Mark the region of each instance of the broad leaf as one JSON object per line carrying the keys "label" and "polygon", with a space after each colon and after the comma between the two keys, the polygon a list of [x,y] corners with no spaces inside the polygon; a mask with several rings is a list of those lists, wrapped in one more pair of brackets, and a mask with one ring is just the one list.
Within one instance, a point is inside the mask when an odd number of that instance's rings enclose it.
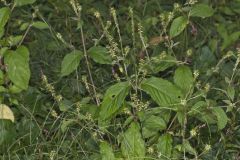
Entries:
{"label": "broad leaf", "polygon": [[184,126],[185,115],[183,111],[178,111],[176,115],[179,123],[180,124],[183,126]]}
{"label": "broad leaf", "polygon": [[14,0],[16,6],[20,6],[32,4],[37,0]]}
{"label": "broad leaf", "polygon": [[197,153],[196,150],[193,148],[188,140],[184,140],[182,145],[183,147],[183,152],[184,150],[190,154],[195,155],[196,157]]}
{"label": "broad leaf", "polygon": [[217,118],[217,125],[219,130],[222,130],[227,125],[228,119],[228,118],[225,112],[222,108],[218,107],[214,107],[216,108],[213,108],[213,112]]}
{"label": "broad leaf", "polygon": [[8,20],[10,15],[10,9],[8,7],[4,7],[0,9],[0,29],[2,29],[4,27]]}
{"label": "broad leaf", "polygon": [[61,75],[62,77],[65,76],[69,75],[71,73],[75,70],[76,70],[79,65],[80,61],[83,57],[83,53],[81,51],[77,50],[74,51],[66,55],[63,60],[61,66]]}
{"label": "broad leaf", "polygon": [[234,87],[230,86],[227,88],[227,93],[231,100],[233,101],[235,96],[235,91]]}
{"label": "broad leaf", "polygon": [[122,153],[125,158],[130,160],[137,159],[139,160],[144,159],[145,155],[145,145],[144,141],[141,136],[140,132],[140,128],[138,124],[134,122],[130,125],[130,126],[128,130],[123,134],[123,139],[121,143],[121,149]]}
{"label": "broad leaf", "polygon": [[183,97],[181,91],[174,85],[170,82],[161,78],[151,77],[151,78],[144,80],[141,84],[141,89],[148,93],[156,103],[157,103],[161,106],[170,106],[174,104],[179,103],[182,97]]}
{"label": "broad leaf", "polygon": [[182,16],[175,18],[172,23],[170,29],[170,37],[172,38],[178,36],[186,27],[188,23],[188,19],[186,17]]}
{"label": "broad leaf", "polygon": [[88,55],[97,63],[102,64],[110,64],[112,63],[112,59],[106,48],[101,46],[93,46],[95,47],[91,47],[88,51]]}
{"label": "broad leaf", "polygon": [[161,154],[160,160],[165,160],[170,159],[172,154],[172,150],[173,146],[172,147],[173,140],[170,134],[165,134],[161,136],[158,140],[157,148],[159,153]]}
{"label": "broad leaf", "polygon": [[22,89],[15,85],[11,85],[10,87],[9,85],[9,92],[14,94],[22,92]]}
{"label": "broad leaf", "polygon": [[214,117],[211,109],[209,109],[207,102],[203,101],[199,101],[193,105],[190,111],[191,112],[188,112],[189,115],[194,117],[208,124],[215,124],[216,122],[215,117]]}
{"label": "broad leaf", "polygon": [[72,105],[73,107],[73,104],[70,100],[64,99],[60,102],[59,103],[59,107],[60,111],[65,112],[71,108]]}
{"label": "broad leaf", "polygon": [[4,82],[4,75],[2,70],[0,70],[0,84],[1,86]]}
{"label": "broad leaf", "polygon": [[153,116],[151,116],[144,121],[143,125],[149,129],[154,130],[162,130],[166,129],[166,122],[160,117],[152,115]]}
{"label": "broad leaf", "polygon": [[151,63],[147,63],[144,67],[151,72],[156,73],[161,72],[175,65],[176,64],[176,60],[175,57],[173,57],[169,55],[167,55],[164,57],[162,59],[161,55],[162,57],[161,53],[160,55],[152,57],[151,58]]}
{"label": "broad leaf", "polygon": [[19,41],[20,43],[23,37],[22,35],[17,35],[19,36],[10,36],[6,38],[7,45],[10,46],[17,46],[19,43]]}
{"label": "broad leaf", "polygon": [[196,57],[193,62],[196,69],[197,69],[201,72],[205,72],[210,68],[216,65],[217,61],[216,57],[213,52],[212,52],[208,46],[204,46],[198,50]]}
{"label": "broad leaf", "polygon": [[7,66],[7,73],[8,77],[18,88],[23,89],[27,89],[30,77],[29,58],[29,52],[27,48],[23,46],[21,46],[15,51],[7,51],[6,55],[5,53],[4,61]]}
{"label": "broad leaf", "polygon": [[221,37],[221,38],[226,39],[228,39],[228,35],[229,37],[227,29],[226,24],[217,24],[216,27],[216,29],[218,33]]}
{"label": "broad leaf", "polygon": [[127,96],[129,92],[130,86],[129,82],[121,82],[109,87],[104,96],[103,101],[100,107],[99,120],[99,122],[105,121],[111,119],[114,114],[122,107],[125,100],[126,95]]}
{"label": "broad leaf", "polygon": [[236,31],[236,32],[231,33],[228,37],[224,38],[223,45],[222,43],[221,50],[223,50],[232,45],[238,40],[239,40],[240,35],[240,31]]}
{"label": "broad leaf", "polygon": [[0,9],[0,39],[4,34],[4,30],[5,32],[4,27],[8,20],[10,15],[10,9],[8,7],[4,7]]}
{"label": "broad leaf", "polygon": [[114,160],[115,158],[112,148],[107,142],[101,142],[100,147],[100,151],[102,158],[102,160]]}
{"label": "broad leaf", "polygon": [[204,18],[209,17],[213,15],[214,11],[211,7],[205,4],[198,4],[194,6],[193,6],[191,10],[190,11],[189,15],[193,17],[199,17]]}
{"label": "broad leaf", "polygon": [[76,121],[72,119],[64,120],[66,119],[62,120],[62,122],[60,127],[62,132],[65,133],[70,125],[74,124],[75,122]]}
{"label": "broad leaf", "polygon": [[189,67],[185,66],[180,66],[180,68],[179,66],[175,72],[174,77],[174,81],[177,86],[182,89],[183,93],[186,95],[190,90],[193,84],[194,80],[193,75]]}
{"label": "broad leaf", "polygon": [[100,109],[101,108],[94,104],[85,104],[81,103],[81,109],[80,109],[82,114],[86,115],[87,114],[91,114],[91,116],[93,120],[97,120],[99,113]]}
{"label": "broad leaf", "polygon": [[38,29],[48,29],[49,28],[48,24],[41,21],[35,21],[37,22],[33,22],[32,26]]}
{"label": "broad leaf", "polygon": [[[1,86],[0,87],[0,93],[7,92],[7,89],[5,87]],[[1,98],[0,100],[1,102]]]}
{"label": "broad leaf", "polygon": [[143,134],[144,138],[148,138],[162,130],[166,129],[167,126],[165,121],[164,120],[164,119],[158,116],[151,115],[151,116],[146,119],[143,123]]}
{"label": "broad leaf", "polygon": [[12,111],[8,106],[4,104],[0,104],[0,120],[3,119],[7,119],[12,121],[13,123],[14,121],[14,115]]}

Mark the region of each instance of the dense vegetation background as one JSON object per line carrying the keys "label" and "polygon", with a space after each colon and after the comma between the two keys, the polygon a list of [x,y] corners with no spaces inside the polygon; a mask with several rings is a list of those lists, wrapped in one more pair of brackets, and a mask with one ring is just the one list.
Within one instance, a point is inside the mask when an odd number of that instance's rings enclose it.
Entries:
{"label": "dense vegetation background", "polygon": [[240,34],[240,0],[113,0],[1,0],[0,5],[0,112],[0,160],[9,160],[107,160],[175,160],[186,159],[205,160],[240,160],[240,44],[239,38]]}

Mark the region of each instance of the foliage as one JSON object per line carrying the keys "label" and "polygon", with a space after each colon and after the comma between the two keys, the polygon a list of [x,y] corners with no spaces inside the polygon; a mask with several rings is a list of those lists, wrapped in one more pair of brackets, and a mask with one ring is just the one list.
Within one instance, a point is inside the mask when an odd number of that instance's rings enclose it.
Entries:
{"label": "foliage", "polygon": [[202,159],[206,160],[221,159],[238,160],[240,156],[240,112],[239,108],[240,100],[240,43],[239,39],[240,35],[239,24],[240,0],[199,1],[191,0],[174,1],[154,0],[119,1],[113,0],[63,0],[59,1],[51,0],[1,0],[0,5],[0,126],[0,159],[22,160],[43,159],[123,160],[127,159],[132,160]]}

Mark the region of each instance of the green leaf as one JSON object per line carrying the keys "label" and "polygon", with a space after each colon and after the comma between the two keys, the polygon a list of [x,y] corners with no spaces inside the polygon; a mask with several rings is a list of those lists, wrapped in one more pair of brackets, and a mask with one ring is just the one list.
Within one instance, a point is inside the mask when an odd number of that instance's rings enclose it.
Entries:
{"label": "green leaf", "polygon": [[73,104],[70,100],[64,99],[60,102],[59,103],[59,107],[60,111],[65,112],[70,109]]}
{"label": "green leaf", "polygon": [[24,31],[29,27],[30,23],[28,22],[24,23],[22,23],[19,29],[20,31]]}
{"label": "green leaf", "polygon": [[81,102],[81,108],[80,109],[82,114],[87,115],[85,114],[90,114],[93,120],[97,120],[99,113],[100,109],[101,108],[94,104],[82,104]]}
{"label": "green leaf", "polygon": [[4,34],[5,30],[4,28],[0,28],[0,37],[1,39]]}
{"label": "green leaf", "polygon": [[102,64],[110,64],[112,63],[112,59],[106,48],[101,46],[93,46],[95,47],[91,47],[88,51],[88,55],[97,63]]}
{"label": "green leaf", "polygon": [[4,7],[0,9],[0,38],[4,35],[4,31],[5,31],[4,27],[8,20],[10,16],[10,12],[11,12],[9,8],[8,7]]}
{"label": "green leaf", "polygon": [[7,51],[6,55],[5,53],[4,61],[7,66],[7,74],[9,79],[19,88],[25,90],[28,88],[28,85],[30,77],[29,58],[29,52],[27,48],[23,46],[21,46],[15,51]]}
{"label": "green leaf", "polygon": [[1,86],[4,82],[4,75],[2,70],[0,70],[0,84]]}
{"label": "green leaf", "polygon": [[166,129],[167,126],[165,121],[161,117],[152,115],[146,119],[143,123],[143,134],[144,138],[148,138],[162,130]]}
{"label": "green leaf", "polygon": [[166,123],[162,118],[157,116],[152,115],[144,121],[143,125],[152,130],[162,130],[166,129]]}
{"label": "green leaf", "polygon": [[196,150],[192,147],[188,140],[184,140],[182,145],[184,150],[190,154],[195,155],[196,157],[197,153]]}
{"label": "green leaf", "polygon": [[219,130],[220,130],[224,129],[227,124],[228,120],[228,118],[225,112],[222,108],[218,107],[214,107],[216,108],[213,108],[213,112],[217,118],[217,125]]}
{"label": "green leaf", "polygon": [[74,51],[66,55],[63,60],[61,66],[61,75],[62,77],[65,76],[69,75],[71,73],[75,70],[76,70],[79,65],[80,61],[83,57],[83,53],[81,51],[77,50]]}
{"label": "green leaf", "polygon": [[68,120],[64,119],[62,122],[60,127],[62,132],[65,133],[70,125],[74,124],[76,121],[72,119],[66,119]]}
{"label": "green leaf", "polygon": [[179,122],[181,126],[184,126],[185,115],[183,111],[178,111],[176,115],[177,115],[178,122]]}
{"label": "green leaf", "polygon": [[164,160],[171,159],[172,151],[173,146],[172,148],[172,146],[173,140],[170,134],[166,134],[162,135],[161,137],[159,137],[157,145],[158,152],[161,154],[160,160]]}
{"label": "green leaf", "polygon": [[179,66],[175,72],[174,77],[174,81],[177,86],[182,89],[182,90],[185,95],[189,92],[192,87],[194,80],[193,75],[190,68],[186,66],[180,66],[180,68]]}
{"label": "green leaf", "polygon": [[233,102],[235,95],[235,91],[234,87],[230,86],[227,88],[227,94]]}
{"label": "green leaf", "polygon": [[134,122],[134,117],[133,116],[129,116],[125,121],[122,126],[124,128],[129,125],[133,120]]}
{"label": "green leaf", "polygon": [[125,158],[130,160],[137,159],[139,160],[144,159],[145,155],[145,145],[144,141],[141,136],[140,132],[140,128],[138,124],[134,122],[133,122],[128,129],[123,135],[123,139],[121,143],[121,149],[122,153]]}
{"label": "green leaf", "polygon": [[205,72],[210,68],[216,65],[217,61],[215,54],[212,52],[208,46],[203,46],[203,47],[199,49],[198,54],[194,60],[194,65],[196,69],[197,69],[201,72]]}
{"label": "green leaf", "polygon": [[102,158],[102,160],[114,160],[115,158],[112,148],[107,142],[101,142],[100,147],[100,151]]}
{"label": "green leaf", "polygon": [[172,23],[170,29],[170,37],[172,38],[178,36],[186,27],[188,23],[188,19],[186,17],[182,16],[175,18]]}
{"label": "green leaf", "polygon": [[204,18],[209,17],[213,15],[214,11],[211,7],[205,4],[196,4],[195,7],[194,5],[190,11],[189,15],[193,17],[199,17]]}
{"label": "green leaf", "polygon": [[17,46],[22,39],[24,37],[21,35],[17,35],[19,36],[10,36],[7,38],[6,39],[6,40],[8,44],[6,45],[11,46]]}
{"label": "green leaf", "polygon": [[215,117],[214,117],[211,109],[209,109],[207,102],[203,101],[199,101],[195,103],[192,107],[189,113],[188,113],[189,115],[194,117],[208,124],[215,124],[216,122]]}
{"label": "green leaf", "polygon": [[37,0],[14,0],[16,6],[20,6],[32,4]]}
{"label": "green leaf", "polygon": [[17,47],[19,48],[15,51],[22,56],[25,60],[27,62],[30,60],[29,55],[30,54],[28,49],[24,46],[19,46],[21,47]]}
{"label": "green leaf", "polygon": [[216,27],[216,29],[218,33],[221,37],[221,38],[226,39],[228,39],[228,35],[229,37],[228,33],[227,28],[225,24],[217,24]]}
{"label": "green leaf", "polygon": [[223,50],[235,43],[239,38],[240,36],[240,31],[238,31],[231,33],[231,34],[224,38],[223,45],[222,43],[221,50]]}
{"label": "green leaf", "polygon": [[4,57],[4,56],[6,52],[9,48],[7,47],[2,47],[0,50],[0,56]]}
{"label": "green leaf", "polygon": [[182,97],[183,97],[181,91],[174,85],[170,82],[161,78],[151,77],[151,78],[144,80],[141,84],[141,89],[148,93],[156,103],[157,103],[161,106],[170,106],[174,104],[179,103]]}
{"label": "green leaf", "polygon": [[10,11],[11,12],[9,8],[8,7],[4,7],[0,9],[0,29],[2,29],[4,27],[8,20],[10,15]]}
{"label": "green leaf", "polygon": [[125,98],[128,94],[130,89],[130,85],[129,82],[121,82],[109,87],[104,96],[103,101],[100,107],[99,120],[99,122],[107,121],[107,120],[111,119],[114,114],[122,107],[125,100]]}
{"label": "green leaf", "polygon": [[[1,86],[0,87],[0,93],[7,92],[8,91],[5,87]],[[0,100],[1,102],[1,98]]]}
{"label": "green leaf", "polygon": [[23,90],[15,85],[11,85],[10,87],[9,85],[9,92],[13,94],[19,93]]}
{"label": "green leaf", "polygon": [[160,55],[152,57],[151,58],[151,63],[147,63],[144,67],[151,72],[156,73],[163,71],[175,65],[176,63],[176,58],[172,56],[168,55],[167,55],[163,57],[161,56],[164,56],[160,54]]}
{"label": "green leaf", "polygon": [[49,28],[48,24],[40,21],[35,21],[37,22],[33,22],[32,26],[36,28],[41,30],[42,29],[48,29]]}

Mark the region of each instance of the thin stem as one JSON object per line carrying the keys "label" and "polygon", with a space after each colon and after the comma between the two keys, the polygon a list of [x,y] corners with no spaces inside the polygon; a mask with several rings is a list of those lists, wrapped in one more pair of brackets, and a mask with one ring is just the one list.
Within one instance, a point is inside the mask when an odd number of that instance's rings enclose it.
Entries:
{"label": "thin stem", "polygon": [[100,105],[100,101],[97,95],[96,89],[94,84],[91,72],[89,63],[87,55],[87,51],[86,50],[84,36],[82,26],[80,28],[82,43],[83,43],[83,47],[84,55],[87,66],[88,73],[92,87],[94,94],[95,99],[98,106]]}
{"label": "thin stem", "polygon": [[22,44],[25,38],[30,30],[32,26],[32,22],[28,27],[21,40],[18,45],[18,47]]}

